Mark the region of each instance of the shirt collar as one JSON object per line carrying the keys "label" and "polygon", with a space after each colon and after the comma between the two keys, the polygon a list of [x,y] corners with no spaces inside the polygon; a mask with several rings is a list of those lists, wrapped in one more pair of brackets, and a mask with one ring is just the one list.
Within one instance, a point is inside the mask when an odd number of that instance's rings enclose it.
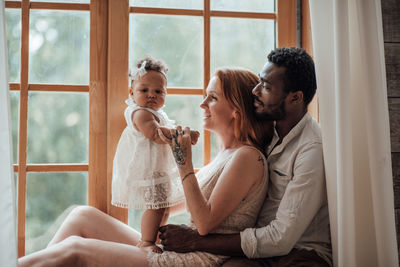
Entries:
{"label": "shirt collar", "polygon": [[274,131],[274,135],[270,144],[267,148],[267,154],[268,156],[279,153],[284,149],[287,144],[297,136],[299,135],[299,134],[304,128],[308,121],[312,119],[308,112],[307,112],[299,122],[291,129],[289,133],[285,136],[280,144],[276,146],[276,144],[279,140],[279,137],[275,127],[276,127],[276,122],[275,124]]}

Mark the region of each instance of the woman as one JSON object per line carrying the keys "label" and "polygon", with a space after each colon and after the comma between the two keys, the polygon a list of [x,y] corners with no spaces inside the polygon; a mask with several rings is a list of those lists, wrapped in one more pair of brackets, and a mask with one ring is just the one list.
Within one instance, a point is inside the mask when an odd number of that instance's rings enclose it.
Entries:
{"label": "woman", "polygon": [[[191,159],[190,130],[187,126],[184,130],[179,126],[170,132],[171,138],[166,138],[160,131],[160,137],[169,142],[178,166],[185,195],[187,208],[191,215],[191,224],[202,236],[211,233],[236,233],[255,224],[258,212],[266,194],[268,179],[268,172],[265,157],[257,148],[263,149],[272,137],[272,123],[260,123],[256,121],[253,106],[252,90],[259,78],[249,71],[242,69],[219,69],[208,84],[206,97],[200,106],[204,111],[204,128],[215,132],[221,141],[221,150],[214,160],[195,175]],[[217,266],[223,263],[228,257],[202,252],[196,252],[181,254],[167,251],[159,254],[135,246],[141,237],[139,233],[110,216],[90,207],[81,207],[74,210],[67,218],[47,248],[20,259],[18,266],[181,266],[189,264],[200,266]],[[177,210],[184,207],[174,207]]]}

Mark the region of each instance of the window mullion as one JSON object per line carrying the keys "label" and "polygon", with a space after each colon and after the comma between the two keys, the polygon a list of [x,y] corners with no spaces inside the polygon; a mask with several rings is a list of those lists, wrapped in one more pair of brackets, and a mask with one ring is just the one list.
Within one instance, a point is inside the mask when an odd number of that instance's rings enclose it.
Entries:
{"label": "window mullion", "polygon": [[114,155],[120,135],[125,126],[125,121],[121,115],[124,111],[124,106],[117,103],[123,103],[128,94],[129,46],[129,0],[109,0],[108,5],[108,57],[107,96],[107,186],[108,190],[107,195],[108,214],[126,223],[128,222],[128,211],[111,205],[111,193],[112,167]]}
{"label": "window mullion", "polygon": [[[211,30],[210,23],[211,25],[210,18],[210,0],[204,0],[204,81],[203,83],[204,91],[203,95],[205,95],[207,85],[210,79],[210,40]],[[211,135],[208,130],[204,130],[204,146],[203,155],[204,165],[209,164],[211,157]]]}
{"label": "window mullion", "polygon": [[277,47],[292,47],[296,46],[296,34],[297,36],[296,27],[296,0],[277,0],[277,28],[276,26],[277,32]]}
{"label": "window mullion", "polygon": [[28,86],[29,88],[28,79],[29,57],[29,20],[30,12],[29,7],[30,5],[29,0],[22,0],[21,19],[21,52],[20,91],[20,102],[19,135],[19,144],[18,163],[19,167],[18,180],[18,225],[17,229],[18,235],[18,253],[19,257],[25,255],[25,241],[26,203],[26,175],[27,177],[26,169],[27,147],[27,125],[28,103]]}
{"label": "window mullion", "polygon": [[107,48],[108,42],[107,38],[108,22],[108,1],[100,0],[91,0],[90,9],[90,75],[89,98],[89,171],[88,175],[89,183],[88,201],[89,205],[93,206],[104,212],[107,212],[107,108],[106,110],[107,102]]}

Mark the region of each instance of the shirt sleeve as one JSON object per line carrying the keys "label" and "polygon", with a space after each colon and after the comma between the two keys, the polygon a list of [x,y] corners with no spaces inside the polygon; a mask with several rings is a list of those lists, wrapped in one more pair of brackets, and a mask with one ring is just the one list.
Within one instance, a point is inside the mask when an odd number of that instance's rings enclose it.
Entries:
{"label": "shirt sleeve", "polygon": [[246,229],[240,233],[242,250],[248,258],[263,258],[284,255],[288,254],[305,231],[320,209],[326,202],[326,188],[322,149],[322,143],[312,143],[302,148],[297,155],[293,168],[293,176],[286,189],[278,208],[276,216],[269,224],[261,228],[252,228]]}

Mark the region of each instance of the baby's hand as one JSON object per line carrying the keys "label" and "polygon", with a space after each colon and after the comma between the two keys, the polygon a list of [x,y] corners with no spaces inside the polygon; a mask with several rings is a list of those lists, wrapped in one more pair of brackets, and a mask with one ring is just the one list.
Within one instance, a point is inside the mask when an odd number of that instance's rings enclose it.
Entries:
{"label": "baby's hand", "polygon": [[[158,128],[161,132],[164,137],[170,141],[172,140],[172,138],[171,133],[169,128],[160,126]],[[194,145],[196,144],[200,135],[200,133],[199,132],[195,130],[191,130],[190,133],[191,140],[191,144]]]}
{"label": "baby's hand", "polygon": [[200,135],[199,131],[193,130],[191,130],[190,133],[191,140],[191,144],[194,145],[196,144]]}

